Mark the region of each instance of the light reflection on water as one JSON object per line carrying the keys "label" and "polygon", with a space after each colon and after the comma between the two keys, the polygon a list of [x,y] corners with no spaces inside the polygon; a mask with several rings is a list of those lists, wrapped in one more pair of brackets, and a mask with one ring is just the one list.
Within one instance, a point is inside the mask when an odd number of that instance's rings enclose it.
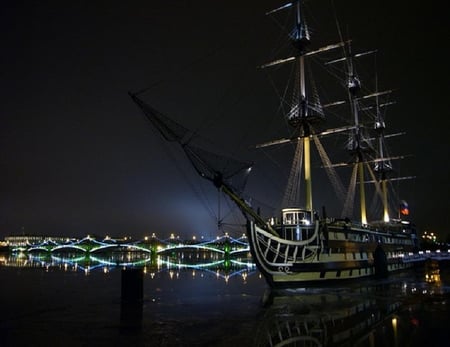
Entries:
{"label": "light reflection on water", "polygon": [[41,268],[47,271],[54,270],[60,270],[68,272],[76,272],[80,271],[87,275],[94,271],[108,273],[113,269],[120,268],[142,268],[144,274],[153,278],[160,273],[166,273],[172,278],[179,276],[179,271],[191,270],[194,275],[198,269],[202,276],[207,274],[228,281],[231,277],[240,276],[245,279],[249,274],[256,273],[256,266],[249,257],[228,257],[212,252],[184,252],[174,252],[168,256],[158,255],[152,256],[144,252],[111,252],[99,255],[72,253],[53,254],[47,253],[11,253],[0,258],[0,266],[20,268]]}
{"label": "light reflection on water", "polygon": [[267,309],[259,327],[257,345],[262,346],[284,345],[288,341],[288,345],[311,346],[419,346],[449,345],[450,333],[447,328],[450,311],[450,273],[447,263],[428,262],[422,267],[416,268],[412,271],[401,273],[382,280],[371,279],[345,285],[332,285],[325,287],[311,287],[268,291],[265,296]]}
{"label": "light reflection on water", "polygon": [[[17,339],[36,339],[54,326],[59,326],[58,333],[82,344],[88,343],[92,337],[73,336],[74,327],[81,322],[96,331],[96,341],[104,343],[129,343],[130,335],[134,345],[175,345],[226,346],[236,344],[250,346],[417,346],[438,344],[445,346],[450,338],[448,328],[450,280],[449,269],[441,264],[430,262],[426,266],[382,280],[370,280],[332,285],[270,291],[249,257],[224,259],[221,255],[202,252],[182,252],[150,259],[147,254],[109,254],[85,257],[79,254],[39,255],[0,255],[0,274],[9,286],[3,287],[5,297],[17,295],[17,303],[7,302],[2,305],[4,315],[13,317],[6,323],[11,341]],[[144,277],[144,298],[142,303],[130,310],[120,302],[120,273],[126,266],[143,268]],[[121,318],[124,312],[130,312],[134,319],[124,322]],[[30,325],[34,327],[27,330],[26,338],[21,327]],[[30,310],[40,317],[38,325]],[[29,288],[33,288],[33,296],[29,296]]]}

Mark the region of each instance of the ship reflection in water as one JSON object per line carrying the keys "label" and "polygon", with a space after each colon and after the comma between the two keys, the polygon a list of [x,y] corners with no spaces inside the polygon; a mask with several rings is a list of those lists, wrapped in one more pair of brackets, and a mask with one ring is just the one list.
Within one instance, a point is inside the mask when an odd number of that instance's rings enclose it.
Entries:
{"label": "ship reflection in water", "polygon": [[257,345],[281,346],[287,344],[292,345],[325,346],[365,346],[384,345],[375,342],[381,332],[383,340],[393,340],[397,329],[397,318],[396,314],[402,303],[398,300],[382,297],[378,297],[376,289],[362,288],[360,292],[352,292],[345,290],[333,292],[328,290],[324,292],[309,290],[302,293],[293,291],[288,295],[275,297],[266,313],[266,318],[260,329],[261,342]]}
{"label": "ship reflection in water", "polygon": [[[90,291],[83,292],[84,287],[80,286],[77,292],[88,303],[90,294],[97,296],[92,289],[100,277],[102,286],[120,269],[142,269],[144,280],[144,301],[135,311],[140,313],[126,323],[135,325],[139,328],[128,331],[137,336],[142,345],[156,341],[166,345],[208,345],[213,340],[217,346],[237,344],[255,346],[417,346],[448,345],[449,333],[447,326],[449,307],[450,278],[448,268],[436,262],[431,262],[414,270],[382,280],[373,279],[345,284],[291,289],[270,289],[247,254],[240,257],[227,257],[209,252],[183,252],[151,257],[137,252],[83,256],[75,254],[4,254],[0,256],[0,271],[9,269],[9,276],[17,269],[28,268],[38,270],[27,273],[27,278],[39,270],[52,274],[46,282],[57,281],[59,273],[64,274],[64,281],[68,280],[67,274],[82,274],[70,277],[75,281],[89,281]],[[71,310],[67,307],[67,315],[54,320],[67,319]],[[113,300],[108,305],[113,305],[118,302]],[[11,332],[11,340],[17,333]],[[125,338],[119,332],[118,339]],[[24,281],[24,271],[20,277]],[[104,307],[105,312],[112,307]],[[113,319],[111,313],[107,319]],[[102,314],[100,310],[96,319]]]}
{"label": "ship reflection in water", "polygon": [[405,275],[384,280],[372,280],[346,287],[308,288],[288,289],[275,291],[270,289],[264,297],[267,309],[259,327],[257,346],[423,346],[448,345],[450,337],[447,327],[450,291],[447,272],[447,285],[442,284],[438,262],[429,262],[419,271],[423,276],[421,281]]}

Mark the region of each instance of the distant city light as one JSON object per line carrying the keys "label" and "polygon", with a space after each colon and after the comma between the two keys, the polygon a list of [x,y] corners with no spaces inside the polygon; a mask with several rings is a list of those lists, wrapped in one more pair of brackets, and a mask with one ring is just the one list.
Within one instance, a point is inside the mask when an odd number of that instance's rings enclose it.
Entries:
{"label": "distant city light", "polygon": [[434,234],[434,232],[427,233],[429,232],[425,231],[422,235],[422,238],[425,240],[433,242],[436,242],[437,238],[437,235]]}

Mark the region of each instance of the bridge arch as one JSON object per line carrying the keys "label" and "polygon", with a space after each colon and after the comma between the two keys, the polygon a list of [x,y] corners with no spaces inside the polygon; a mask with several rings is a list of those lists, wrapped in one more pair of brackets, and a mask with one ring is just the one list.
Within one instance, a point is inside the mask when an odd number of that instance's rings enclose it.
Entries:
{"label": "bridge arch", "polygon": [[52,253],[58,250],[71,249],[73,249],[84,252],[85,254],[87,251],[88,250],[84,248],[75,244],[63,244],[65,245],[61,245],[55,246],[49,250],[52,252]]}
{"label": "bridge arch", "polygon": [[148,253],[151,253],[151,250],[147,248],[134,244],[113,244],[107,243],[109,244],[103,244],[96,247],[92,248],[90,252],[93,253],[112,248],[123,248],[137,250]]}
{"label": "bridge arch", "polygon": [[181,245],[175,245],[164,248],[157,251],[157,254],[161,254],[175,250],[186,250],[193,249],[205,251],[209,251],[219,253],[224,255],[225,251],[214,247],[203,245],[188,245],[190,244],[185,245],[179,244]]}
{"label": "bridge arch", "polygon": [[37,251],[41,251],[48,252],[49,250],[49,248],[41,245],[35,245],[37,246],[33,246],[27,249],[30,252]]}

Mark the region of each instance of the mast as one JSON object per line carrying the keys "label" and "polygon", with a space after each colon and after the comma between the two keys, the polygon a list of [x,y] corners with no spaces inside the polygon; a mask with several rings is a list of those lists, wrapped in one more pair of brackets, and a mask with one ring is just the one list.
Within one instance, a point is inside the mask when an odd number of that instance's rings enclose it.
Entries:
{"label": "mast", "polygon": [[[380,161],[375,165],[375,171],[379,173],[380,178],[381,182],[381,189],[383,209],[383,219],[386,223],[390,221],[389,213],[388,198],[387,186],[388,180],[388,175],[391,170],[392,172],[392,167],[391,163],[389,159],[385,158],[384,141],[384,137],[385,123],[380,110],[378,95],[376,95],[376,116],[375,120],[374,129],[378,137],[378,149],[379,157]],[[378,79],[376,75],[376,91],[378,91]]]}
{"label": "mast", "polygon": [[296,21],[294,31],[292,35],[292,42],[298,53],[298,67],[299,71],[298,88],[299,92],[298,99],[298,104],[294,106],[298,110],[288,119],[291,126],[298,128],[303,144],[304,171],[305,189],[305,208],[310,211],[313,209],[312,194],[311,160],[310,145],[310,140],[311,134],[308,104],[306,92],[305,69],[305,59],[304,55],[307,47],[310,43],[310,39],[308,30],[306,24],[302,18],[301,7],[301,1],[296,1]]}
{"label": "mast", "polygon": [[[255,147],[259,148],[291,142],[297,144],[297,152],[302,153],[301,160],[294,159],[289,182],[295,181],[298,173],[303,170],[303,179],[305,186],[305,210],[313,211],[312,181],[311,164],[311,140],[322,134],[316,132],[312,126],[325,120],[323,108],[318,97],[309,84],[311,82],[306,80],[307,59],[311,56],[342,47],[346,44],[343,42],[332,44],[313,50],[309,49],[310,41],[310,37],[307,25],[304,19],[302,1],[298,0],[282,6],[267,13],[269,15],[293,6],[295,18],[294,28],[289,37],[296,52],[291,56],[287,58],[278,59],[268,63],[261,65],[261,69],[291,62],[295,64],[297,75],[295,82],[293,93],[293,97],[290,109],[286,117],[288,123],[294,130],[290,137],[264,143]],[[287,204],[297,203],[292,193],[292,185],[289,183],[285,195]],[[349,130],[348,128],[334,130],[329,133]]]}
{"label": "mast", "polygon": [[359,121],[359,114],[358,109],[359,109],[357,96],[361,88],[361,83],[354,70],[350,43],[349,46],[349,55],[347,60],[348,68],[347,88],[349,94],[352,116],[353,114],[354,129],[349,145],[350,152],[354,153],[356,161],[359,182],[360,194],[360,220],[363,225],[367,224],[366,196],[365,192],[364,165],[364,156],[363,154],[364,150],[362,141],[361,128]]}

